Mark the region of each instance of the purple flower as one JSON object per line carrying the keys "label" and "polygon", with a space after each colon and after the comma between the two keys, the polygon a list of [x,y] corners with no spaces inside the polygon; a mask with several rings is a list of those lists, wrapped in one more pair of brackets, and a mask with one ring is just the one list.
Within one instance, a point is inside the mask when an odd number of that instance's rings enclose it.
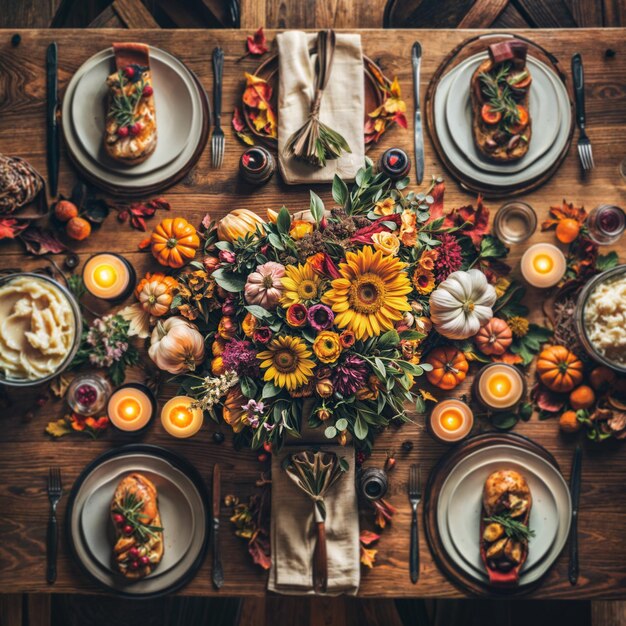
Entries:
{"label": "purple flower", "polygon": [[307,318],[310,324],[315,330],[320,331],[329,329],[333,325],[334,319],[334,313],[330,308],[322,304],[316,304],[309,308],[307,314]]}
{"label": "purple flower", "polygon": [[236,258],[235,254],[231,251],[227,250],[220,250],[219,255],[218,255],[220,260],[225,263],[234,263],[236,259]]}
{"label": "purple flower", "polygon": [[335,367],[332,379],[335,390],[345,397],[352,395],[366,384],[368,373],[368,368],[365,361],[360,357],[354,354],[348,354],[342,360],[340,364]]}
{"label": "purple flower", "polygon": [[234,339],[227,343],[222,354],[223,364],[226,371],[234,370],[238,376],[243,376],[256,377],[260,375],[259,362],[256,357],[257,353],[254,349],[251,342],[242,340]]}
{"label": "purple flower", "polygon": [[253,399],[249,399],[249,401],[244,406],[243,404],[241,408],[249,412],[257,414],[262,414],[265,408],[264,403],[261,401],[257,402],[257,401]]}

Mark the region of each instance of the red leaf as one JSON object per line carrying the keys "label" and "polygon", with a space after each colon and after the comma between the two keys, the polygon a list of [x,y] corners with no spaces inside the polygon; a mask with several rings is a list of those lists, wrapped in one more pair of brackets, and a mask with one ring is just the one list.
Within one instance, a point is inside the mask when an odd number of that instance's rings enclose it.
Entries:
{"label": "red leaf", "polygon": [[359,540],[363,545],[368,546],[373,543],[380,539],[381,535],[368,530],[364,530],[360,532]]}
{"label": "red leaf", "polygon": [[151,237],[145,237],[138,245],[138,249],[143,250],[149,248],[151,244]]}
{"label": "red leaf", "polygon": [[233,128],[237,132],[242,132],[245,128],[245,122],[240,108],[236,106],[233,112],[232,123]]}
{"label": "red leaf", "polygon": [[247,46],[248,52],[252,55],[261,55],[268,51],[267,44],[265,36],[263,32],[263,27],[260,27],[253,36],[247,36]]}
{"label": "red leaf", "polygon": [[148,202],[148,205],[152,207],[156,210],[158,209],[165,210],[171,210],[171,206],[169,202],[162,197],[158,197],[153,199]]}
{"label": "red leaf", "polygon": [[134,214],[131,218],[131,224],[135,229],[140,230],[145,232],[146,230],[146,226],[145,219],[142,217],[134,216]]}
{"label": "red leaf", "polygon": [[118,221],[123,222],[127,221],[129,217],[129,211],[127,210],[123,210],[118,213]]}
{"label": "red leaf", "polygon": [[477,206],[476,210],[472,205],[465,206],[460,208],[455,211],[455,221],[457,226],[462,227],[463,233],[469,236],[475,246],[479,248],[482,238],[489,233],[489,210],[484,206],[482,197],[480,194],[477,199]]}
{"label": "red leaf", "polygon": [[57,254],[63,252],[67,248],[57,237],[52,231],[35,226],[31,226],[19,234],[28,252],[35,255],[43,255],[49,253]]}
{"label": "red leaf", "polygon": [[258,529],[253,535],[248,544],[248,549],[254,563],[266,570],[270,568],[271,564],[270,549],[270,543],[263,529]]}
{"label": "red leaf", "polygon": [[25,221],[19,223],[18,220],[9,218],[2,218],[0,221],[0,239],[13,239],[17,236],[29,226],[29,222]]}
{"label": "red leaf", "polygon": [[392,119],[400,126],[405,129],[409,128],[408,127],[408,123],[405,115],[401,112],[397,112],[393,117]]}
{"label": "red leaf", "polygon": [[537,385],[533,388],[532,395],[536,404],[541,410],[549,412],[557,412],[562,409],[565,405],[566,396],[554,393],[541,385]]}

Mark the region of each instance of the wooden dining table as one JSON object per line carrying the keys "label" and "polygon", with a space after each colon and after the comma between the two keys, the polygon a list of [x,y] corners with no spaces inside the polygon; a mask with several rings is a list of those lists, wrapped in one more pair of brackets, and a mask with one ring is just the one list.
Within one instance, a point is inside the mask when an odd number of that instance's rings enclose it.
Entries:
{"label": "wooden dining table", "polygon": [[[230,115],[241,99],[244,72],[254,70],[260,59],[244,56],[246,30],[162,30],[128,31],[104,29],[100,30],[22,30],[19,46],[11,43],[15,31],[0,31],[0,153],[27,158],[42,174],[46,174],[45,55],[49,42],[58,42],[60,95],[83,61],[115,41],[141,41],[164,49],[185,61],[210,95],[212,86],[211,51],[218,45],[225,49],[224,94],[226,145],[223,168],[212,169],[208,146],[194,169],[179,183],[161,194],[171,203],[173,213],[197,224],[207,212],[216,220],[234,208],[247,208],[264,215],[267,208],[303,209],[309,205],[309,185],[286,186],[277,174],[265,187],[251,187],[240,180],[237,163],[244,148],[230,130]],[[49,508],[46,485],[49,466],[61,466],[64,492],[58,509],[62,523],[70,487],[87,463],[113,447],[136,441],[164,446],[180,454],[196,465],[208,487],[214,462],[222,467],[222,495],[235,494],[244,502],[256,489],[255,482],[267,467],[253,450],[234,450],[228,427],[208,422],[198,435],[188,440],[176,440],[165,433],[158,420],[138,439],[111,430],[98,440],[72,435],[56,440],[44,433],[47,423],[68,411],[63,402],[52,397],[41,407],[35,405],[38,394],[51,395],[46,388],[22,392],[7,389],[3,395],[0,426],[0,592],[94,593],[97,589],[72,560],[65,535],[61,532],[57,583],[46,584],[46,529]],[[547,183],[520,198],[535,208],[540,221],[546,218],[549,207],[566,199],[589,210],[603,202],[626,206],[626,181],[620,177],[619,164],[626,155],[626,29],[530,30],[521,33],[550,50],[558,59],[571,93],[570,57],[580,51],[585,65],[587,124],[597,168],[585,174],[581,169],[574,140],[561,167]],[[533,439],[554,455],[567,480],[577,440],[584,448],[580,510],[580,580],[572,587],[567,578],[567,549],[530,597],[570,599],[626,599],[626,452],[619,441],[597,444],[560,434],[556,419],[541,421],[536,416],[516,426],[514,431]],[[373,569],[363,569],[359,596],[461,598],[466,594],[439,571],[430,553],[420,516],[421,579],[413,586],[408,575],[410,508],[406,490],[410,464],[420,463],[424,477],[448,449],[426,433],[424,416],[412,414],[412,422],[382,432],[366,465],[382,466],[390,453],[398,460],[390,475],[389,501],[398,511],[377,544],[378,554]],[[423,49],[422,94],[438,65],[457,44],[481,31],[447,30],[362,30],[363,52],[378,62],[388,77],[398,76],[410,121],[413,116],[410,51],[414,40],[420,40]],[[251,561],[245,542],[231,532],[228,506],[221,506],[221,539],[226,583],[218,593],[211,586],[210,556],[182,593],[192,595],[252,596],[266,594],[267,574]],[[113,251],[128,257],[140,275],[158,268],[150,255],[137,249],[145,235],[111,216],[84,242],[67,242],[83,261],[96,251]],[[459,207],[477,200],[460,187],[437,159],[428,135],[425,139],[426,183],[435,175],[446,179],[445,207]],[[18,241],[0,242],[0,268],[37,269],[48,265],[47,259],[26,254]],[[385,148],[397,145],[413,155],[413,130],[411,121],[407,130],[394,126],[368,154],[375,162]],[[68,196],[78,177],[62,147],[59,191]],[[544,323],[544,292],[529,288],[526,297],[532,321]],[[513,246],[508,259],[516,276],[525,244]],[[332,202],[330,184],[312,187],[329,206]],[[89,301],[90,307],[105,315],[117,309],[103,302]],[[443,398],[469,393],[470,376],[464,387],[437,396]],[[536,232],[531,241],[554,241],[554,232]],[[485,198],[492,216],[503,201]],[[227,435],[224,444],[214,443],[213,434],[217,429]],[[142,381],[142,370],[132,370],[127,379]],[[160,406],[173,391],[166,387],[159,396]],[[626,261],[624,239],[617,248],[622,262]],[[490,429],[488,423],[478,419],[476,432]],[[372,511],[362,510],[363,518],[371,521]],[[405,441],[414,443],[411,451],[402,448]],[[150,229],[163,215],[147,222]],[[52,257],[62,265],[64,254]],[[277,33],[267,30],[270,43]]]}

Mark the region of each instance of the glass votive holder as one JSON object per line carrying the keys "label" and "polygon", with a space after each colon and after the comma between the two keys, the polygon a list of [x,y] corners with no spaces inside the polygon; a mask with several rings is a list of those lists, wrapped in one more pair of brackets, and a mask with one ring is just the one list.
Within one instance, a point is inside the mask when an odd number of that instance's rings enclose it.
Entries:
{"label": "glass votive holder", "polygon": [[501,206],[498,210],[494,219],[493,230],[498,239],[507,244],[519,244],[529,239],[534,233],[537,227],[537,217],[535,211],[529,204],[519,201],[511,201]]}

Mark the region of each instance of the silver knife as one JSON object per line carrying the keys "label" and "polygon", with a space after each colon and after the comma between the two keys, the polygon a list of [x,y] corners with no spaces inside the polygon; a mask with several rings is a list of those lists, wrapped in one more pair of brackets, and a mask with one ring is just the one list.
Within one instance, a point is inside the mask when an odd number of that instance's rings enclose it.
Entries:
{"label": "silver knife", "polygon": [[212,487],[212,532],[211,536],[212,540],[213,558],[212,578],[215,588],[218,589],[223,585],[224,579],[223,567],[221,559],[219,535],[220,519],[219,520],[220,512],[221,496],[220,489],[221,477],[220,466],[215,464],[213,472]]}
{"label": "silver knife", "polygon": [[417,184],[421,184],[424,174],[424,145],[420,103],[420,71],[422,51],[420,43],[416,41],[413,45],[412,52],[413,79],[415,112],[414,117],[414,134],[415,162],[416,180]]}
{"label": "silver knife", "polygon": [[46,57],[47,101],[47,118],[46,122],[47,130],[47,158],[49,187],[50,195],[54,197],[57,193],[59,170],[60,148],[60,141],[57,114],[58,105],[57,48],[56,42],[52,42],[48,47]]}
{"label": "silver knife", "polygon": [[570,534],[568,578],[572,585],[576,585],[579,574],[578,537],[578,523],[579,504],[581,481],[582,455],[581,447],[577,446],[574,455],[572,466],[570,481],[570,492],[572,503],[572,510]]}

